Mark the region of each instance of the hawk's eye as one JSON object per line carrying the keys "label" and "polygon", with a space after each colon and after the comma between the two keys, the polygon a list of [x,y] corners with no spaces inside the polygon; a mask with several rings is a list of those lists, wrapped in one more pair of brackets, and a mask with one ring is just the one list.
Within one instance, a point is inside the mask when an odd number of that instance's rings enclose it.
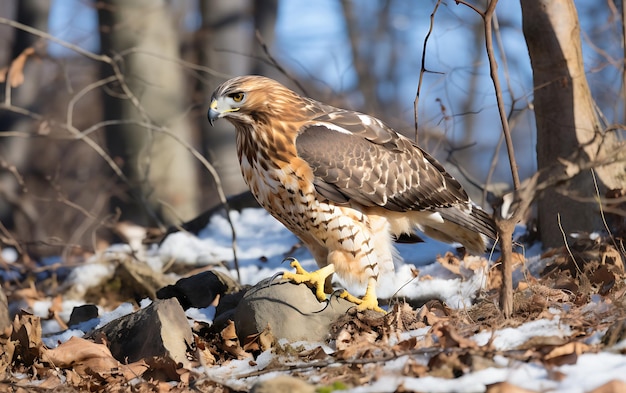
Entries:
{"label": "hawk's eye", "polygon": [[240,92],[235,92],[237,93],[232,93],[228,95],[229,97],[233,99],[233,101],[237,102],[237,103],[242,101],[244,97],[244,93]]}

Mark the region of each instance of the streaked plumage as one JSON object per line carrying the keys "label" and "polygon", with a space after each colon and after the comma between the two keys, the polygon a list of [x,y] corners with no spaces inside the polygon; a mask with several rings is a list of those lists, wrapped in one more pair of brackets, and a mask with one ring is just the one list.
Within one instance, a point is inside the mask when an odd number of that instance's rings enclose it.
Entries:
{"label": "streaked plumage", "polygon": [[[460,242],[472,253],[482,253],[486,247],[485,237],[496,238],[493,222],[486,213],[472,203],[459,183],[433,158],[408,139],[400,135],[376,118],[356,112],[336,108],[299,95],[273,80],[258,76],[244,76],[231,79],[217,88],[213,94],[208,116],[211,123],[222,116],[236,127],[237,150],[244,178],[259,203],[300,238],[311,251],[320,267],[331,266],[324,273],[335,272],[346,280],[367,283],[368,288],[362,308],[377,308],[375,288],[379,274],[393,269],[394,239],[413,235],[416,228],[428,236],[446,242]],[[318,298],[324,296],[318,287]]]}

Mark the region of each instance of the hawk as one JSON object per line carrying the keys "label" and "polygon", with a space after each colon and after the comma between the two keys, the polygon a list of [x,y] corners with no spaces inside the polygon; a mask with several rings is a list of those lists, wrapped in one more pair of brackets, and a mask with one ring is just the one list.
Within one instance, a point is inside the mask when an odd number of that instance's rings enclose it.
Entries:
{"label": "hawk", "polygon": [[345,280],[366,285],[365,295],[360,299],[345,292],[342,296],[357,304],[359,310],[371,309],[381,311],[376,294],[376,286],[379,275],[394,269],[395,240],[416,239],[415,230],[440,241],[461,243],[470,253],[484,253],[488,238],[496,239],[493,221],[488,214],[472,203],[460,183],[447,173],[441,164],[409,139],[399,134],[377,118],[357,112],[338,108],[302,96],[271,79],[259,76],[241,76],[229,80],[217,87],[212,96],[208,116],[210,124],[223,117],[235,126],[236,144],[242,174],[253,195],[266,210],[300,238],[312,253],[320,269],[309,274],[295,261],[291,263],[297,273],[285,273],[283,277],[313,286],[320,301],[325,300],[330,287],[330,276],[335,273]]}

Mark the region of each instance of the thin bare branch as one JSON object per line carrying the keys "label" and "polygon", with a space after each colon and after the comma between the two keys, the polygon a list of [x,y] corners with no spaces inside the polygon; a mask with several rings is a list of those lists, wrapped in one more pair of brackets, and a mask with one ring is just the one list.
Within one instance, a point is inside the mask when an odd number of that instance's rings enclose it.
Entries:
{"label": "thin bare branch", "polygon": [[[475,11],[483,18],[486,50],[489,62],[491,79],[493,83],[501,123],[508,154],[514,188],[517,192],[520,188],[520,182],[518,168],[515,157],[513,144],[503,98],[498,72],[498,67],[493,48],[493,23],[497,0],[490,0],[485,11],[481,11],[471,4],[462,0],[455,0],[457,4],[463,4]],[[522,218],[528,206],[518,207],[510,217],[503,217],[502,212],[496,211],[495,220],[502,251],[502,272],[503,278],[500,290],[500,307],[505,317],[510,317],[513,311],[512,256],[512,237],[515,226]]]}
{"label": "thin bare branch", "polygon": [[297,86],[303,94],[308,95],[306,90],[302,84],[295,78],[288,73],[288,72],[271,54],[268,47],[261,34],[257,29],[255,32],[256,39],[263,50],[264,53],[275,68]]}
{"label": "thin bare branch", "polygon": [[109,56],[96,54],[71,43],[58,38],[50,34],[27,25],[2,17],[0,17],[0,24],[7,25],[45,39],[55,43],[93,60],[111,64],[113,61]]}
{"label": "thin bare branch", "polygon": [[133,54],[137,53],[145,55],[150,56],[179,65],[184,69],[188,69],[208,74],[218,78],[228,79],[232,77],[232,75],[220,72],[213,69],[209,67],[190,62],[179,58],[174,58],[157,53],[140,49],[135,47],[133,47],[119,53],[120,56],[125,56],[129,54]]}
{"label": "thin bare branch", "polygon": [[482,11],[472,4],[466,1],[462,0],[455,0],[455,1],[457,5],[461,4],[467,6],[478,14],[484,19],[485,19],[485,12]]}
{"label": "thin bare branch", "polygon": [[414,102],[414,121],[415,135],[414,137],[415,143],[418,143],[418,106],[420,93],[423,80],[423,76],[426,71],[425,64],[427,43],[432,32],[434,27],[434,18],[438,8],[442,0],[438,0],[430,16],[430,20],[429,29],[425,37],[423,42],[421,64],[418,85]]}
{"label": "thin bare branch", "polygon": [[498,109],[505,138],[506,145],[509,158],[514,189],[519,189],[520,183],[518,167],[515,157],[514,148],[503,99],[501,86],[499,81],[498,68],[493,49],[492,19],[495,12],[495,7],[498,0],[491,0],[487,10],[484,15],[485,25],[485,34],[487,54],[489,59],[490,73],[496,95],[498,105]]}

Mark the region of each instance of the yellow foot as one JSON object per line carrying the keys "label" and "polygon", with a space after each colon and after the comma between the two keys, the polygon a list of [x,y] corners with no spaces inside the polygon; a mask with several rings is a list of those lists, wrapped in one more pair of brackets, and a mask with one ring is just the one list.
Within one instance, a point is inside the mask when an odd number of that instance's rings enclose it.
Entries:
{"label": "yellow foot", "polygon": [[342,298],[357,305],[357,310],[360,311],[371,310],[385,314],[386,313],[383,309],[378,306],[378,302],[376,294],[376,279],[372,277],[369,278],[367,287],[365,295],[361,298],[356,297],[344,290],[340,296]]}
{"label": "yellow foot", "polygon": [[290,265],[292,267],[297,271],[295,273],[287,272],[283,273],[283,278],[296,283],[304,283],[310,287],[315,289],[315,294],[318,300],[322,302],[326,300],[326,294],[324,289],[326,278],[334,273],[334,265],[330,264],[313,272],[307,272],[300,264],[297,260],[293,260]]}
{"label": "yellow foot", "polygon": [[357,310],[360,311],[371,310],[385,314],[387,313],[383,309],[378,306],[378,301],[375,297],[371,297],[366,294],[363,298],[359,298],[351,294],[345,290],[341,293],[340,297],[344,299],[357,305]]}

